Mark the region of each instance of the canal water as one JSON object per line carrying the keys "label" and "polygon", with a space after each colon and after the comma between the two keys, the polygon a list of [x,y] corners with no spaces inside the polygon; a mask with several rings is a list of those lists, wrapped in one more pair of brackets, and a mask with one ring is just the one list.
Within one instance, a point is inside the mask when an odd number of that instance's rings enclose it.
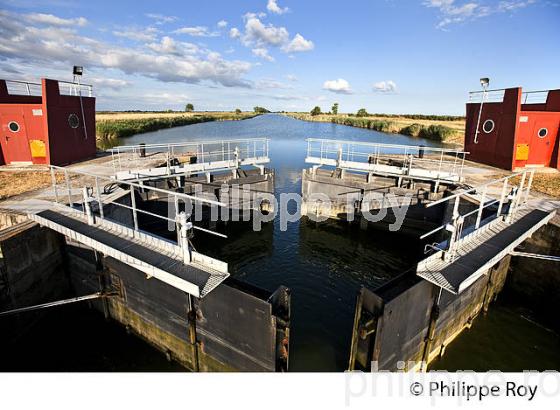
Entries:
{"label": "canal water", "polygon": [[[341,223],[331,222],[319,224],[304,219],[288,224],[288,230],[281,233],[278,219],[257,232],[242,224],[228,226],[228,239],[207,238],[197,233],[193,241],[198,250],[228,262],[232,276],[271,291],[283,284],[292,290],[292,313],[290,367],[291,371],[341,371],[346,370],[356,296],[360,286],[375,287],[413,267],[422,254],[417,241],[381,231],[362,231]],[[162,354],[148,347],[115,324],[105,322],[101,317],[76,306],[52,310],[39,327],[21,343],[21,350],[33,349],[33,338],[46,339],[47,358],[40,350],[30,357],[13,355],[13,360],[21,365],[21,370],[157,370],[164,371],[179,370],[176,364],[166,362]],[[275,193],[301,193],[301,177],[306,151],[305,139],[310,137],[417,145],[437,145],[432,141],[327,123],[303,122],[279,115],[266,115],[243,121],[212,122],[162,130],[126,138],[118,144],[156,143],[253,137],[270,137],[271,167],[275,169]],[[529,319],[527,312],[521,313],[505,305],[497,305],[451,346],[443,360],[435,364],[433,368],[486,370],[490,369],[519,370],[536,367],[560,369],[560,338]],[[517,355],[521,347],[530,350],[531,354]],[[289,211],[294,213],[296,205],[292,201]],[[75,343],[56,342],[69,338]],[[72,322],[72,332],[65,325]]]}

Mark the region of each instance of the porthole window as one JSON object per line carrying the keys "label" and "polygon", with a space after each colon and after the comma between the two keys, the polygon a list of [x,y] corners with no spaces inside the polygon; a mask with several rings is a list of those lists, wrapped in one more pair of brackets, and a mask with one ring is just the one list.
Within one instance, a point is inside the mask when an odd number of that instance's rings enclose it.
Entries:
{"label": "porthole window", "polygon": [[8,125],[8,127],[10,131],[15,133],[19,131],[20,130],[20,126],[17,122],[13,121],[11,121]]}
{"label": "porthole window", "polygon": [[548,129],[546,128],[540,128],[538,132],[538,137],[541,138],[545,138],[548,134]]}
{"label": "porthole window", "polygon": [[483,131],[488,134],[489,133],[490,133],[494,130],[495,126],[495,124],[493,120],[489,119],[483,123]]}
{"label": "porthole window", "polygon": [[80,122],[78,116],[75,114],[70,114],[68,118],[68,122],[70,127],[74,129],[78,128],[80,124]]}

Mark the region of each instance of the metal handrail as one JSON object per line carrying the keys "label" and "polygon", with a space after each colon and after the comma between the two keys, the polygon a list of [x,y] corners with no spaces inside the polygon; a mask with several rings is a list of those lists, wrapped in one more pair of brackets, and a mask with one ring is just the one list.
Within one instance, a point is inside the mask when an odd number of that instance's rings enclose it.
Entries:
{"label": "metal handrail", "polygon": [[[114,171],[118,172],[130,165],[126,160],[130,156],[136,160],[144,158],[139,153],[164,154],[168,163],[172,157],[184,154],[190,154],[196,156],[198,163],[202,163],[224,161],[232,161],[236,159],[241,161],[251,158],[256,158],[260,160],[269,156],[269,138],[246,138],[244,139],[214,140],[209,141],[201,140],[172,143],[143,144],[124,146],[119,146],[111,148],[106,151],[111,154]],[[137,168],[142,166],[135,163],[133,166]],[[149,158],[149,155],[144,155],[145,158]]]}
{"label": "metal handrail", "polygon": [[[455,229],[459,226],[461,231],[463,228],[463,222],[467,217],[477,214],[473,232],[480,228],[482,220],[483,210],[491,206],[498,204],[498,208],[495,217],[500,218],[503,208],[508,200],[511,204],[506,218],[508,222],[512,221],[515,217],[516,212],[521,205],[525,204],[528,200],[531,188],[535,170],[531,169],[511,174],[468,189],[463,190],[447,197],[432,202],[426,205],[427,208],[447,202],[454,201],[453,213],[451,222]],[[459,206],[461,198],[481,191],[481,197],[477,208],[464,214],[459,213]],[[488,188],[492,185],[502,182],[501,193],[499,199],[489,197]],[[508,190],[509,180],[518,176],[522,176],[518,186],[512,185],[512,188],[517,188],[512,196]],[[446,228],[450,223],[446,223],[420,236],[420,239],[424,239]],[[524,184],[529,173],[529,179],[526,186]],[[447,246],[452,249],[452,243]],[[455,242],[461,237],[456,237]],[[485,202],[488,197],[489,201]]]}
{"label": "metal handrail", "polygon": [[[38,96],[42,96],[42,84],[40,83],[18,80],[4,80],[8,86],[11,84],[21,84],[25,86],[26,94],[20,94],[11,92],[8,90],[11,95],[25,95],[32,96],[30,95]],[[93,97],[93,85],[87,84],[83,84],[71,82],[60,80],[56,80],[59,85],[62,84],[68,85],[69,94],[63,94],[62,91],[64,90],[59,87],[59,92],[63,95],[74,95],[79,96],[83,88],[86,91],[89,97]],[[36,88],[39,87],[38,92],[32,93],[32,88]]]}
{"label": "metal handrail", "polygon": [[[106,219],[104,213],[100,185],[100,181],[104,181],[109,183],[127,186],[131,197],[131,206],[114,201],[106,201],[106,202],[132,211],[134,227],[135,232],[139,230],[138,221],[138,213],[149,215],[170,222],[177,222],[165,216],[140,209],[136,206],[135,193],[137,189],[143,191],[152,191],[172,197],[175,204],[175,210],[177,214],[179,200],[188,200],[205,203],[216,206],[224,207],[228,205],[221,202],[205,198],[190,195],[150,186],[135,182],[115,180],[114,178],[77,170],[73,170],[63,167],[51,165],[50,168],[52,184],[56,203],[61,203],[57,186],[56,172],[63,172],[65,188],[69,207],[74,209],[74,202],[72,198],[72,192],[74,188],[72,187],[71,174],[93,178],[95,182],[92,188],[93,192],[89,198],[97,203],[100,220]],[[227,236],[196,226],[192,228],[217,235],[223,237]],[[79,188],[83,193],[89,187],[86,185]],[[86,213],[85,204],[85,197],[81,207]]]}
{"label": "metal handrail", "polygon": [[433,170],[435,179],[451,174],[461,178],[463,170],[465,159],[468,152],[459,149],[412,145],[374,143],[370,142],[311,138],[307,138],[307,156],[308,162],[323,164],[330,161],[345,161],[353,163],[365,161],[376,166],[383,155],[388,155],[403,159],[401,168],[410,174],[415,164],[417,169],[419,164],[437,164]]}

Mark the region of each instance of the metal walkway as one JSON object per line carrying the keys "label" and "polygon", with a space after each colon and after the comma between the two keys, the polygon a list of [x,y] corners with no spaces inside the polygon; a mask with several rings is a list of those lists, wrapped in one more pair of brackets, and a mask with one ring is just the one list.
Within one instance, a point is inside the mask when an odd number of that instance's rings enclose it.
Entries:
{"label": "metal walkway", "polygon": [[324,165],[335,167],[339,169],[407,179],[453,183],[461,182],[466,152],[461,150],[436,148],[432,147],[387,144],[353,141],[310,138],[307,141],[307,154],[305,162],[319,167]]}
{"label": "metal walkway", "polygon": [[496,219],[483,226],[479,229],[459,240],[456,244],[456,252],[453,260],[448,261],[443,258],[441,253],[437,253],[429,257],[418,264],[417,275],[426,280],[454,294],[461,293],[492,267],[511,252],[538,229],[549,222],[553,217],[555,213],[541,210],[533,210],[526,208],[518,211],[517,220],[509,225],[502,218]]}
{"label": "metal walkway", "polygon": [[[269,140],[265,138],[238,139],[209,141],[199,141],[163,144],[145,144],[126,146],[120,146],[107,150],[111,155],[115,178],[119,180],[136,180],[153,177],[161,177],[177,175],[189,176],[195,174],[233,170],[238,169],[242,166],[254,166],[264,171],[264,164],[270,163],[269,154]],[[156,166],[152,164],[159,164],[164,166]]]}
{"label": "metal walkway", "polygon": [[42,211],[35,214],[29,214],[29,218],[78,242],[129,265],[145,273],[148,278],[152,277],[201,299],[222,282],[229,276],[226,263],[208,257],[191,250],[192,262],[185,264],[183,251],[181,247],[173,243],[138,230],[134,230],[105,219],[98,219],[94,225],[89,224],[87,216],[81,212],[66,206],[56,205],[51,209]]}
{"label": "metal walkway", "polygon": [[554,207],[550,208],[541,203],[529,202],[529,196],[535,170],[524,170],[470,189],[462,190],[450,196],[430,203],[426,207],[445,206],[450,213],[450,221],[421,236],[424,239],[438,232],[446,234],[447,239],[442,242],[425,246],[437,251],[419,263],[417,267],[417,275],[426,280],[453,294],[460,294],[503,258],[514,251],[514,249],[541,227],[549,222],[555,215]]}

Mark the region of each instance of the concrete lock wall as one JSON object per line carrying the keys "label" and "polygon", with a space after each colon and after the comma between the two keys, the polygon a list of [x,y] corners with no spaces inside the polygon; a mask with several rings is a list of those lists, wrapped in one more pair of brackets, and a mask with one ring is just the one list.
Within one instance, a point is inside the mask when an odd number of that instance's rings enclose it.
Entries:
{"label": "concrete lock wall", "polygon": [[370,369],[371,362],[375,362],[380,370],[426,370],[421,367],[423,361],[428,363],[445,352],[445,349],[461,331],[470,326],[473,320],[481,310],[487,309],[489,304],[501,290],[506,278],[510,260],[509,255],[490,270],[459,296],[443,291],[437,309],[433,304],[438,301],[439,287],[420,279],[412,273],[406,274],[384,285],[375,291],[362,288],[358,297],[352,342],[349,369]]}
{"label": "concrete lock wall", "polygon": [[105,302],[96,302],[96,307],[163,352],[189,369],[195,371],[276,371],[287,370],[289,335],[289,290],[283,287],[271,294],[231,280],[226,281],[201,300],[193,298],[181,291],[155,279],[147,279],[144,273],[111,258],[102,258],[102,270],[96,262],[94,252],[69,246],[68,252],[73,284],[79,292],[86,293],[99,290],[100,283],[107,289],[119,294]]}
{"label": "concrete lock wall", "polygon": [[[17,308],[53,301],[68,295],[71,291],[69,281],[64,268],[63,247],[63,238],[55,232],[41,227],[35,223],[28,221],[7,228],[0,231],[0,311],[5,311]],[[4,341],[12,340],[20,336],[40,318],[40,314],[34,315],[17,315],[4,317],[0,322],[1,333]]]}

